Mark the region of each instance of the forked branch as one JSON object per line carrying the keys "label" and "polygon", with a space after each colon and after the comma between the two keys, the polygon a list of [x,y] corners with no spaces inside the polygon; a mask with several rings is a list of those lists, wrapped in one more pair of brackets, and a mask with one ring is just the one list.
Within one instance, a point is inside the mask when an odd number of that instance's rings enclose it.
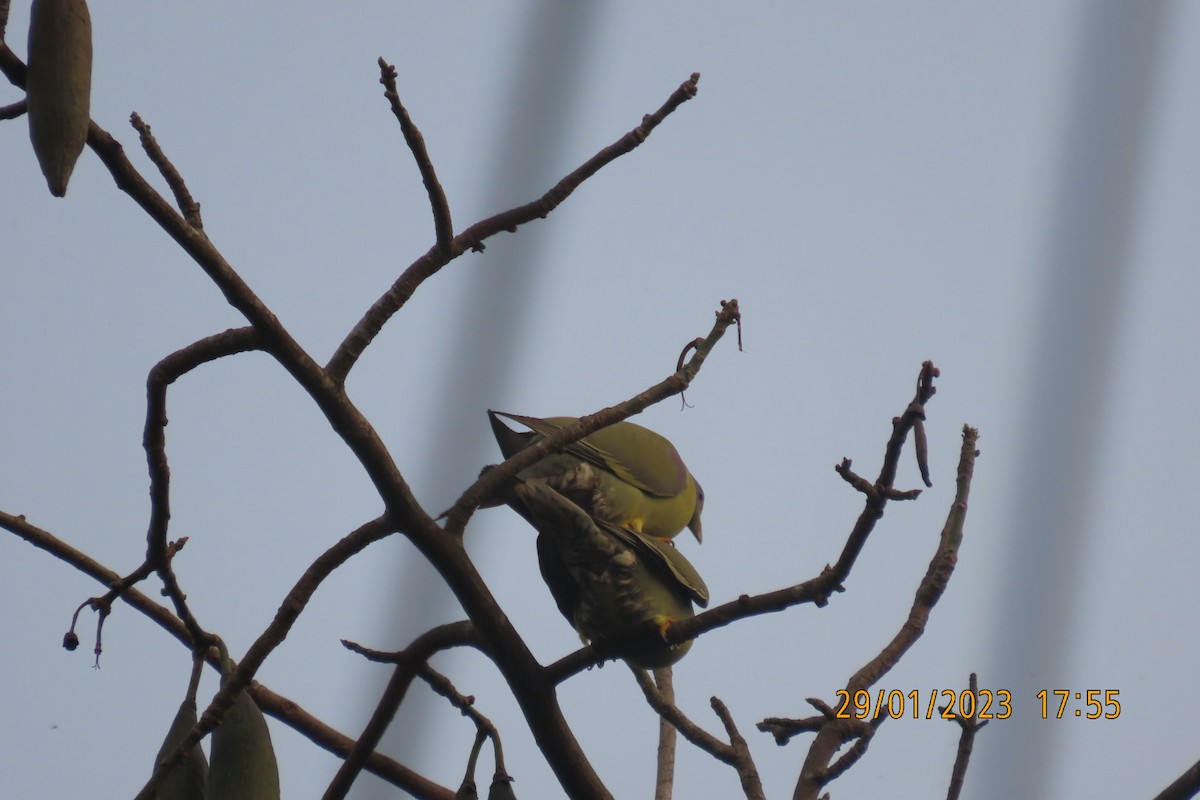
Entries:
{"label": "forked branch", "polygon": [[[272,691],[262,684],[252,683],[248,689],[261,709],[295,730],[318,746],[339,757],[344,757],[352,748],[354,741],[310,714],[296,702]],[[0,527],[10,531],[34,546],[50,554],[106,586],[119,582],[121,576],[47,531],[28,522],[25,518],[0,511]],[[367,760],[366,770],[420,798],[435,800],[451,800],[453,792],[389,758],[376,753]],[[182,622],[167,608],[157,603],[134,587],[121,594],[122,601],[139,611],[187,647],[191,647],[191,636]],[[214,656],[208,659],[211,666],[220,670],[218,659]]]}
{"label": "forked branch", "polygon": [[[407,267],[389,290],[377,300],[344,339],[326,365],[326,371],[332,380],[342,384],[355,363],[388,321],[411,297],[422,283],[464,252],[483,250],[485,240],[503,231],[514,231],[520,226],[547,216],[585,181],[605,166],[639,146],[664,119],[683,103],[696,95],[699,73],[693,73],[656,112],[643,117],[642,123],[602,150],[564,178],[539,198],[476,223],[448,241],[444,241],[444,226],[449,225],[449,209],[423,146],[413,150],[434,209],[437,240],[431,249]],[[381,62],[381,69],[394,73],[394,68]]]}
{"label": "forked branch", "polygon": [[[893,668],[922,634],[931,612],[943,593],[953,572],[962,539],[975,460],[978,431],[964,425],[958,466],[956,494],[940,536],[937,549],[917,590],[907,618],[895,636],[875,657],[856,672],[847,682],[845,690],[852,698],[858,691],[868,689]],[[823,788],[848,768],[848,756],[860,757],[876,727],[886,717],[886,713],[873,720],[831,718],[827,717],[820,726],[803,764],[793,796],[794,800],[816,800]],[[854,742],[851,750],[835,762],[835,756],[847,742]],[[761,727],[767,728],[772,724],[765,721]],[[777,740],[780,732],[775,728]]]}

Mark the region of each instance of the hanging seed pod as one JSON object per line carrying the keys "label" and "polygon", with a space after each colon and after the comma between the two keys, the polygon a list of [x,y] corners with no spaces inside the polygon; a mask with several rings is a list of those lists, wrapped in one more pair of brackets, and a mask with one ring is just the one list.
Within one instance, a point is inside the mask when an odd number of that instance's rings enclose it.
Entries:
{"label": "hanging seed pod", "polygon": [[[200,745],[196,744],[186,756],[184,761],[172,770],[158,791],[159,800],[205,800],[205,795],[208,773],[208,764]],[[182,702],[155,760],[155,765],[174,751],[179,742],[185,738],[197,722],[197,711],[194,699],[189,697]]]}
{"label": "hanging seed pod", "polygon": [[489,789],[488,800],[516,800],[516,796],[512,786],[514,779],[501,769],[494,774],[492,783]]}
{"label": "hanging seed pod", "polygon": [[478,800],[479,796],[476,784],[473,779],[465,779],[456,792],[454,796],[454,800]]}
{"label": "hanging seed pod", "polygon": [[269,732],[264,716],[247,691],[242,691],[212,734],[211,761],[208,776],[208,800],[280,800],[280,789],[278,767]]}
{"label": "hanging seed pod", "polygon": [[58,197],[64,196],[71,173],[86,141],[90,114],[90,96],[92,57],[91,23],[86,0],[33,0],[28,43],[27,111],[33,148],[52,194]]}

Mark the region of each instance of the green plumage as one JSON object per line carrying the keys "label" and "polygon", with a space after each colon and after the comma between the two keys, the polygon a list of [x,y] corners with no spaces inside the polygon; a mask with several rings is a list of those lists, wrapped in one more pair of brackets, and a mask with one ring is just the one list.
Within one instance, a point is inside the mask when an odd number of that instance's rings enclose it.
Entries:
{"label": "green plumage", "polygon": [[[634,423],[624,421],[595,432],[557,453],[551,454],[522,472],[519,478],[543,480],[598,519],[657,538],[672,538],[685,527],[690,529],[698,541],[702,539],[701,518],[704,497],[702,490],[671,443],[659,434]],[[576,421],[573,417],[541,418],[489,411],[489,419],[502,453],[507,458]],[[504,417],[530,428],[529,432],[513,431],[499,417]]]}
{"label": "green plumage", "polygon": [[541,572],[561,612],[585,640],[598,643],[619,643],[620,655],[634,666],[650,669],[674,664],[689,651],[691,641],[671,645],[663,638],[671,623],[694,616],[693,603],[706,607],[709,591],[695,569],[670,542],[595,518],[542,480],[517,480],[507,501],[539,531],[537,546]]}

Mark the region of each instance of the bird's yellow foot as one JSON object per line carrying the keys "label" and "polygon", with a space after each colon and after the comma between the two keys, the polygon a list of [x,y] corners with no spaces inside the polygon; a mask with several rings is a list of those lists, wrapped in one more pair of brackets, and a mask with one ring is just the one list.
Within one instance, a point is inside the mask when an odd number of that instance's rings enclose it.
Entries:
{"label": "bird's yellow foot", "polygon": [[662,616],[655,618],[656,629],[660,637],[665,641],[667,640],[667,633],[671,626],[675,620],[669,617]]}

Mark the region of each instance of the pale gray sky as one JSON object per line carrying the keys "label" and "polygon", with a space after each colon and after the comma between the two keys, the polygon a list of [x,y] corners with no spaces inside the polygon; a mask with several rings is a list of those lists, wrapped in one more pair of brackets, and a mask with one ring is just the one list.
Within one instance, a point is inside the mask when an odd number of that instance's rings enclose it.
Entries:
{"label": "pale gray sky", "polygon": [[[1159,26],[1104,40],[1106,3],[609,4],[567,12],[544,4],[329,4],[155,3],[95,4],[94,120],[118,137],[144,174],[154,174],[125,120],[139,111],[202,202],[207,234],[306,348],[323,362],[358,316],[433,239],[425,193],[378,84],[377,56],[396,63],[403,100],[423,132],[460,228],[535,196],[657,107],[694,70],[701,90],[637,150],[596,175],[552,215],[455,262],[420,290],[358,364],[348,384],[429,510],[442,510],[485,464],[498,459],[483,412],[490,407],[538,415],[582,414],[631,396],[670,373],[681,345],[708,330],[719,299],[737,296],[744,312],[746,352],[723,340],[688,394],[690,409],[668,400],[637,420],[672,438],[707,491],[704,546],[682,544],[719,602],[808,579],[836,557],[861,503],[831,468],[845,456],[871,477],[924,358],[944,373],[927,412],[934,486],[916,503],[890,506],[845,588],[824,610],[804,607],[706,634],[675,670],[680,704],[694,719],[717,731],[707,698],[723,697],[752,745],[769,797],[789,796],[808,738],[779,749],[753,725],[765,716],[806,716],[805,696],[828,698],[896,632],[933,550],[950,501],[962,423],[980,428],[980,456],[958,569],[923,638],[880,686],[907,691],[962,687],[975,670],[983,687],[1023,693],[1014,718],[979,735],[966,797],[1151,797],[1200,756],[1195,729],[1196,536],[1190,484],[1196,433],[1200,142],[1200,7],[1147,3]],[[147,370],[166,353],[243,321],[190,260],[118,189],[93,153],[84,152],[64,201],[50,197],[31,153],[24,119],[0,123],[4,314],[0,315],[0,509],[25,516],[121,572],[141,563],[148,505],[142,435]],[[200,621],[244,652],[302,570],[332,542],[381,510],[370,484],[310,401],[267,356],[252,354],[211,364],[177,382],[169,398],[173,536],[192,537],[176,565]],[[106,624],[102,670],[90,670],[94,619],[84,617],[78,653],[58,647],[73,608],[101,587],[7,533],[0,540],[0,797],[132,796],[142,784],[187,679],[188,653],[138,614],[120,606]],[[404,540],[391,538],[354,560],[324,586],[259,678],[350,736],[361,731],[387,672],[341,650],[339,637],[389,649],[460,613]],[[561,686],[560,699],[594,765],[616,797],[651,796],[656,722],[625,667],[614,663]],[[468,531],[471,551],[507,612],[544,662],[568,653],[578,642],[537,576],[532,532],[509,510],[481,511]],[[958,728],[944,721],[887,722],[861,763],[831,787],[835,797],[942,795],[954,757]],[[495,672],[477,653],[452,653],[434,660],[500,726],[519,797],[559,794]],[[433,780],[456,787],[473,737],[468,723],[439,699],[402,708],[388,746]],[[274,722],[285,797],[318,797],[340,762]],[[1039,720],[1036,689],[1119,689],[1119,720]],[[677,797],[740,795],[733,771],[681,743]],[[23,58],[29,4],[14,3],[9,44]],[[1134,167],[1088,154],[1113,139]],[[395,796],[364,774],[355,797]],[[909,456],[900,483],[920,483]]]}

